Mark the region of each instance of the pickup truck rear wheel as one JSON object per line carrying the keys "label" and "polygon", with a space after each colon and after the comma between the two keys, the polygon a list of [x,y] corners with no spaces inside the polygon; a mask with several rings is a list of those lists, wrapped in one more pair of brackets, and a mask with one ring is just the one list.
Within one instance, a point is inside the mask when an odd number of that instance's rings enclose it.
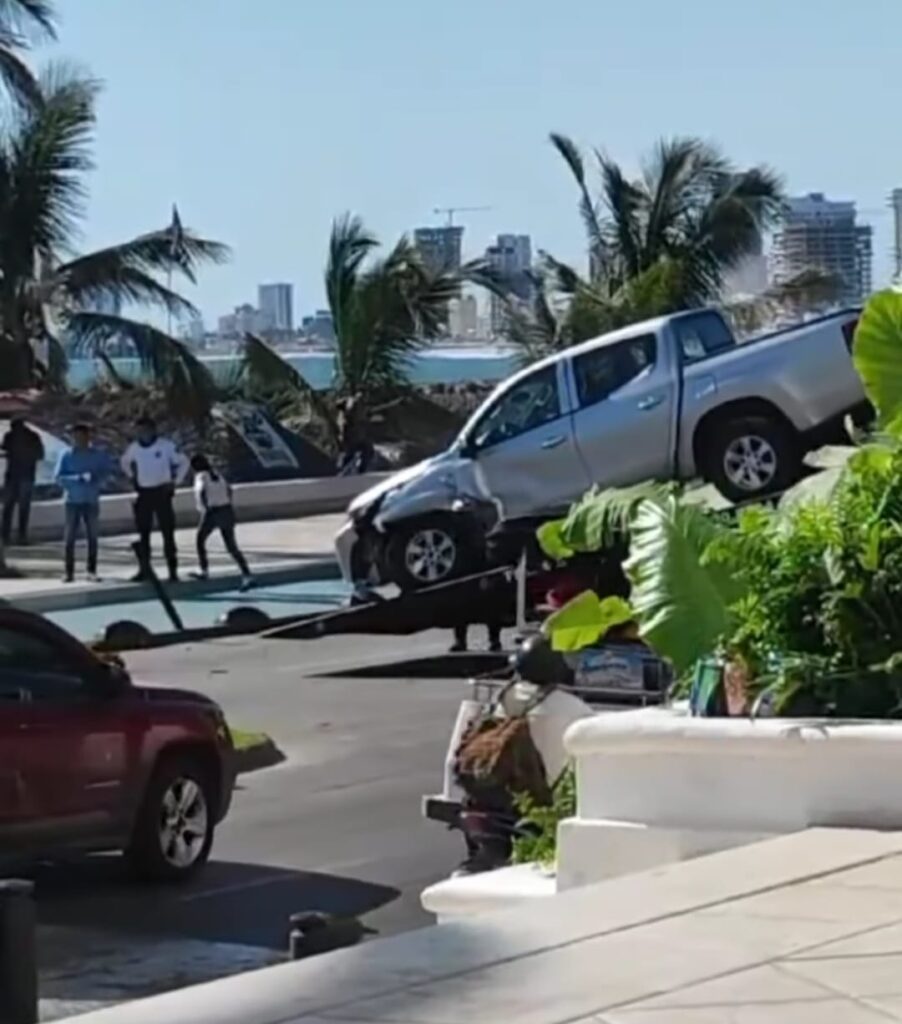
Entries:
{"label": "pickup truck rear wheel", "polygon": [[386,560],[389,576],[404,592],[438,584],[476,570],[479,560],[474,537],[470,535],[462,516],[438,513],[417,518],[397,526],[387,544]]}
{"label": "pickup truck rear wheel", "polygon": [[716,487],[723,497],[735,503],[746,502],[784,491],[798,479],[800,468],[800,451],[796,436],[789,426],[765,415],[750,415],[719,422],[711,432],[705,446],[705,475]]}
{"label": "pickup truck rear wheel", "polygon": [[136,820],[131,842],[126,852],[129,862],[138,875],[148,880],[165,881],[181,881],[188,878],[203,866],[208,859],[213,839],[215,823],[215,792],[207,771],[197,758],[176,755],[162,760],[153,773]]}

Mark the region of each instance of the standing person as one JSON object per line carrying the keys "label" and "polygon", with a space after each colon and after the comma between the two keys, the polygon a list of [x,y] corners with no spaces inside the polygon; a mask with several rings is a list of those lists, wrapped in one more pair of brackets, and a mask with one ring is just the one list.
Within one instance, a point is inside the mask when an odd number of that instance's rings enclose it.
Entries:
{"label": "standing person", "polygon": [[18,507],[18,542],[24,546],[28,541],[28,525],[37,464],[43,460],[45,454],[40,435],[29,427],[23,417],[16,417],[11,420],[10,427],[1,445],[6,457],[5,489],[2,519],[2,537],[4,545],[10,545],[14,513]]}
{"label": "standing person", "polygon": [[92,445],[90,429],[86,424],[77,424],[73,429],[73,445],[61,454],[56,467],[55,478],[64,490],[65,523],[64,542],[64,582],[71,583],[74,579],[75,546],[80,527],[84,526],[87,549],[87,575],[90,581],[97,581],[99,502],[102,484],[112,471],[112,460],[108,453]]}
{"label": "standing person", "polygon": [[209,569],[205,542],[214,531],[219,531],[227,550],[238,566],[242,574],[241,590],[248,590],[253,584],[252,576],[245,558],[238,546],[235,535],[236,522],[233,504],[231,487],[225,477],[215,471],[204,454],[198,453],[191,459],[191,467],[195,474],[194,488],[197,505],[201,518],[196,537],[199,571],[196,575],[206,580]]}
{"label": "standing person", "polygon": [[146,416],[137,421],[137,439],[128,446],[121,460],[122,470],[131,480],[135,489],[134,516],[138,537],[138,552],[139,570],[135,580],[147,579],[151,563],[151,537],[155,521],[161,532],[170,582],[178,582],[178,568],[173,501],[175,487],[183,481],[188,471],[188,461],[171,439],[159,436],[155,421]]}

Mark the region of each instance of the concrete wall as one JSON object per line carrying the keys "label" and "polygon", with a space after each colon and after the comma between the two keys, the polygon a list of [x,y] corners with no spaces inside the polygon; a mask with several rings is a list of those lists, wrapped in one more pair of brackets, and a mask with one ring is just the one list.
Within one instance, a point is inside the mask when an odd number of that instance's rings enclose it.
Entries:
{"label": "concrete wall", "polygon": [[692,718],[670,708],[597,715],[572,725],[564,742],[577,767],[577,815],[559,828],[558,888],[562,890],[630,872],[813,827],[902,829],[902,791],[895,782],[902,767],[902,724],[825,720]]}
{"label": "concrete wall", "polygon": [[[356,476],[303,479],[234,485],[235,503],[239,516],[247,521],[292,517],[343,510],[352,499],[389,474],[375,473]],[[132,509],[133,497],[129,494],[105,495],[101,500],[101,533],[112,534],[128,532],[133,529]],[[31,531],[34,539],[53,540],[62,537],[63,519],[63,500],[35,502],[32,509]],[[198,519],[192,490],[184,488],[177,491],[175,504],[178,526],[192,526]]]}

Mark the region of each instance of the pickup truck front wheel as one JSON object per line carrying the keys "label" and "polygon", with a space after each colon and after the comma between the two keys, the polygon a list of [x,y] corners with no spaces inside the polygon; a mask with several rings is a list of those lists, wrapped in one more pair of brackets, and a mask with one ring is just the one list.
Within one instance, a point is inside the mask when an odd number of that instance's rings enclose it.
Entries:
{"label": "pickup truck front wheel", "polygon": [[438,584],[475,571],[480,561],[475,538],[463,516],[438,513],[425,516],[397,526],[387,544],[386,559],[390,577],[404,592]]}
{"label": "pickup truck front wheel", "polygon": [[766,416],[744,416],[721,422],[710,433],[705,446],[704,473],[725,499],[737,503],[746,502],[778,493],[790,487],[798,479],[800,468],[800,449],[793,431],[783,423]]}

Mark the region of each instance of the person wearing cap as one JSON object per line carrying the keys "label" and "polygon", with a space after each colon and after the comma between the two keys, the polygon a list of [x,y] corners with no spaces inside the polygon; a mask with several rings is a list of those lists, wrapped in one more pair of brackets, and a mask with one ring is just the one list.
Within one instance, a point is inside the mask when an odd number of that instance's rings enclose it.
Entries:
{"label": "person wearing cap", "polygon": [[89,580],[97,582],[98,530],[100,506],[100,494],[103,483],[112,472],[114,463],[109,453],[92,445],[90,428],[85,424],[77,424],[73,429],[73,445],[61,454],[56,467],[55,478],[64,491],[65,526],[64,533],[64,582],[71,583],[74,579],[75,546],[80,527],[84,528],[87,550],[87,575]]}
{"label": "person wearing cap", "polygon": [[28,526],[37,464],[44,459],[45,453],[40,435],[28,426],[24,418],[19,416],[13,418],[2,443],[2,449],[6,459],[6,466],[2,522],[2,540],[5,545],[10,545],[13,520],[18,509],[18,542],[23,545],[28,543]]}
{"label": "person wearing cap", "polygon": [[155,421],[149,417],[142,417],[137,423],[137,437],[127,448],[121,460],[122,469],[132,482],[135,490],[134,518],[138,536],[137,550],[139,569],[136,580],[147,579],[151,562],[151,537],[155,522],[161,533],[170,582],[178,582],[178,560],[175,536],[175,517],[173,503],[175,489],[187,475],[189,463],[172,440],[159,435]]}

